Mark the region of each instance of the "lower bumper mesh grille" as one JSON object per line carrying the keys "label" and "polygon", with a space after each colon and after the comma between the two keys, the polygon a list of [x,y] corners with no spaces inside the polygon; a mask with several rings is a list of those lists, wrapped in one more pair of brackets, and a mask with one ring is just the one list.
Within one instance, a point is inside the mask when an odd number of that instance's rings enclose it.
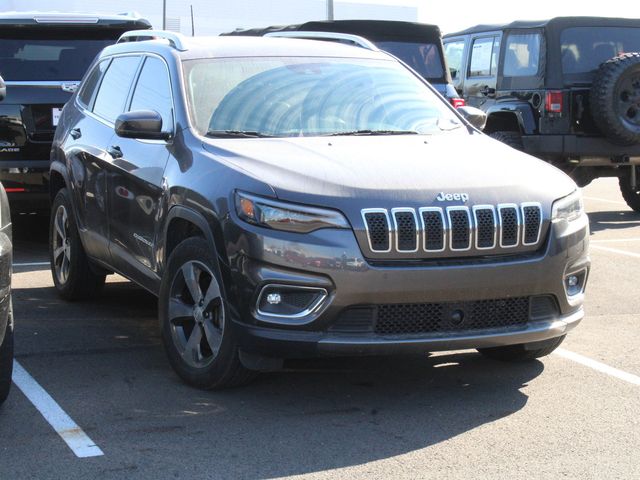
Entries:
{"label": "lower bumper mesh grille", "polygon": [[457,332],[471,331],[485,329],[524,326],[531,320],[541,320],[558,314],[557,304],[553,296],[521,297],[460,302],[444,302],[400,304],[387,304],[352,307],[344,310],[332,327],[331,331],[354,333],[373,333],[381,335],[391,335]]}

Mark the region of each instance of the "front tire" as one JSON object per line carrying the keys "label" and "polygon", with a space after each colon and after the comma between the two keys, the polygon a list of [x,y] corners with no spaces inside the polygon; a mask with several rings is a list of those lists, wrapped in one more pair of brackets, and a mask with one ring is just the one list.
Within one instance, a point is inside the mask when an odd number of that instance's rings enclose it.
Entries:
{"label": "front tire", "polygon": [[[481,354],[492,359],[507,362],[519,362],[530,361],[551,354],[564,340],[566,335],[532,344],[519,344],[500,347],[483,348],[477,349]],[[536,346],[532,348],[533,344]]]}
{"label": "front tire", "polygon": [[57,193],[53,203],[50,217],[49,240],[49,248],[51,268],[54,284],[60,296],[68,300],[76,300],[88,298],[95,296],[103,286],[105,282],[105,275],[95,273],[84,250],[73,214],[68,190],[64,188]]}
{"label": "front tire", "polygon": [[198,388],[207,389],[222,389],[246,383],[254,377],[255,373],[245,368],[240,361],[238,347],[229,324],[228,309],[220,274],[214,254],[208,243],[200,237],[192,237],[180,243],[171,254],[162,280],[159,298],[159,317],[164,346],[170,363],[178,375],[187,383]]}
{"label": "front tire", "polygon": [[0,405],[6,400],[10,390],[12,379],[14,344],[14,338],[13,317],[11,304],[10,303],[8,316],[9,316],[3,342],[0,346]]}

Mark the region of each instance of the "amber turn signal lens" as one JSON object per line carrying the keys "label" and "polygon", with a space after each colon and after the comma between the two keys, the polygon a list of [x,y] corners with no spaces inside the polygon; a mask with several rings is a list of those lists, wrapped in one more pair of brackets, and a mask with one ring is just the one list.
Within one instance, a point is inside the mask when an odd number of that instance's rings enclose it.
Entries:
{"label": "amber turn signal lens", "polygon": [[246,198],[240,198],[240,207],[242,212],[247,218],[256,220],[255,213],[254,204],[250,199]]}

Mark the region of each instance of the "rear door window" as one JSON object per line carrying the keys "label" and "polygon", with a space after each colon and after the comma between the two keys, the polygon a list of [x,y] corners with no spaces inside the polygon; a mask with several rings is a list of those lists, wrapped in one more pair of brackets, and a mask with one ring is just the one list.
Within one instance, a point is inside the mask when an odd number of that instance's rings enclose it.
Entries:
{"label": "rear door window", "polygon": [[96,96],[93,111],[97,115],[112,123],[114,122],[118,115],[124,111],[126,99],[127,99],[131,84],[134,78],[140,62],[140,56],[126,56],[114,58],[103,77],[100,87]]}
{"label": "rear door window", "polygon": [[500,45],[500,37],[496,36],[477,38],[473,40],[468,77],[491,77],[496,75],[497,67],[497,63]]}
{"label": "rear door window", "polygon": [[90,107],[93,98],[100,81],[109,64],[109,60],[104,60],[97,64],[82,84],[77,98],[80,103],[85,107]]}
{"label": "rear door window", "polygon": [[540,66],[540,54],[541,36],[538,32],[533,34],[511,34],[507,37],[505,49],[505,53],[503,71],[504,76],[511,77],[532,76],[537,74]]}

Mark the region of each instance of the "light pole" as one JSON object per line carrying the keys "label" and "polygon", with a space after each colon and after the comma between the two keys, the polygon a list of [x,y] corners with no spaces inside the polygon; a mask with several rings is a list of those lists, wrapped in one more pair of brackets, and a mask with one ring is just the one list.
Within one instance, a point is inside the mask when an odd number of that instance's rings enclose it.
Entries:
{"label": "light pole", "polygon": [[166,0],[163,0],[162,3],[162,29],[165,30],[166,30]]}
{"label": "light pole", "polygon": [[327,20],[334,20],[334,5],[333,0],[327,0]]}

